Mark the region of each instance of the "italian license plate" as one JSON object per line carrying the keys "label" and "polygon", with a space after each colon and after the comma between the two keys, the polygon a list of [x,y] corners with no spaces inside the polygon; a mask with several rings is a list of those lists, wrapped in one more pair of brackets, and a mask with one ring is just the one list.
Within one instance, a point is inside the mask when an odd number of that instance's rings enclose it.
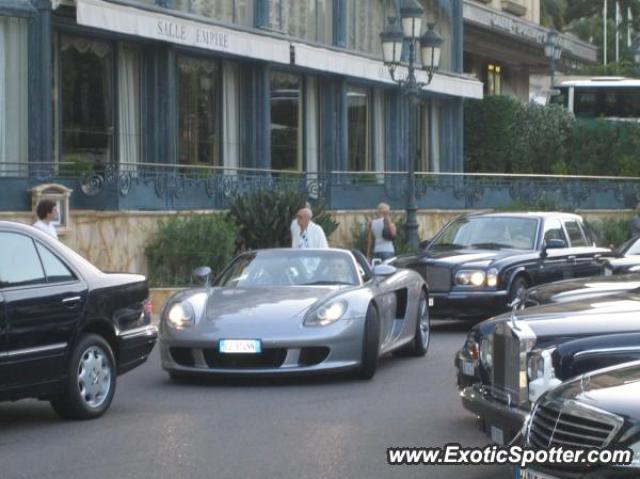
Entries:
{"label": "italian license plate", "polygon": [[552,476],[529,469],[516,469],[515,479],[559,479],[554,476]]}
{"label": "italian license plate", "polygon": [[219,341],[219,353],[254,354],[261,353],[262,351],[260,340],[247,340],[225,339]]}
{"label": "italian license plate", "polygon": [[474,376],[475,374],[475,366],[473,362],[464,360],[466,361],[462,361],[462,371],[464,375],[469,376]]}
{"label": "italian license plate", "polygon": [[428,300],[428,303],[429,307],[433,307],[434,305],[434,299],[430,297]]}
{"label": "italian license plate", "polygon": [[490,434],[492,441],[500,445],[504,445],[504,435],[503,430],[494,426],[490,426]]}

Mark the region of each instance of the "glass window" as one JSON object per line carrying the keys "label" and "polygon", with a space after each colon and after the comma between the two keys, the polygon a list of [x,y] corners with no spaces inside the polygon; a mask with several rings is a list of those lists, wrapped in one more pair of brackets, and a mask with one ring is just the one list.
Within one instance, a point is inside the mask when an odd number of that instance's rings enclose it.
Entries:
{"label": "glass window", "polygon": [[486,86],[487,94],[492,95],[501,95],[501,83],[502,69],[500,65],[488,64],[486,73],[487,77]]}
{"label": "glass window", "polygon": [[576,221],[565,221],[564,224],[568,235],[570,240],[571,246],[575,247],[580,246],[587,246],[587,242],[583,233],[579,225]]}
{"label": "glass window", "polygon": [[38,243],[36,243],[38,252],[43,265],[46,277],[48,283],[71,281],[75,279],[75,275],[65,266],[63,262],[45,247]]}
{"label": "glass window", "polygon": [[62,36],[60,42],[60,70],[61,138],[62,161],[73,163],[92,163],[96,165],[102,165],[113,161],[114,119],[113,109],[114,93],[114,63],[112,46],[108,43],[78,37]]}
{"label": "glass window", "polygon": [[270,24],[273,29],[287,34],[291,36],[315,42],[328,44],[332,43],[333,0],[270,0]]}
{"label": "glass window", "polygon": [[558,219],[549,219],[545,221],[544,228],[544,241],[546,241],[554,239],[561,240],[567,243],[567,241],[560,222]]}
{"label": "glass window", "polygon": [[270,88],[271,124],[271,154],[272,168],[279,170],[291,170],[300,171],[302,167],[303,142],[302,137],[303,131],[302,122],[303,118],[302,109],[302,76],[279,72],[272,72]]}
{"label": "glass window", "polygon": [[347,11],[347,47],[350,49],[378,55],[381,54],[381,48],[380,33],[384,30],[385,24],[385,0],[349,0]]}
{"label": "glass window", "polygon": [[348,171],[357,171],[359,172],[371,170],[369,141],[370,115],[370,105],[371,93],[369,89],[350,86],[347,93],[348,163]]}
{"label": "glass window", "polygon": [[529,250],[533,249],[539,222],[535,219],[507,217],[480,216],[461,219],[453,222],[445,229],[431,245],[430,248],[448,249],[459,248],[516,249]]}
{"label": "glass window", "polygon": [[254,6],[255,0],[175,0],[175,9],[181,11],[214,19],[222,22],[235,24],[250,27],[254,26]]}
{"label": "glass window", "polygon": [[185,57],[180,56],[178,60],[178,87],[179,119],[178,162],[182,164],[194,164],[220,166],[220,153],[219,149],[220,133],[220,91],[219,64],[211,61]]}
{"label": "glass window", "polygon": [[125,44],[120,44],[118,58],[118,157],[121,167],[130,170],[135,169],[135,165],[142,160],[141,113],[142,108],[141,99],[141,70],[142,53],[139,48]]}
{"label": "glass window", "polygon": [[0,176],[7,175],[25,175],[27,162],[28,100],[27,93],[29,84],[28,75],[27,21],[22,19],[0,16]]}
{"label": "glass window", "polygon": [[0,287],[11,287],[43,283],[45,282],[45,278],[41,263],[32,239],[24,235],[12,233],[0,233],[0,251],[2,251],[2,255],[0,255]]}

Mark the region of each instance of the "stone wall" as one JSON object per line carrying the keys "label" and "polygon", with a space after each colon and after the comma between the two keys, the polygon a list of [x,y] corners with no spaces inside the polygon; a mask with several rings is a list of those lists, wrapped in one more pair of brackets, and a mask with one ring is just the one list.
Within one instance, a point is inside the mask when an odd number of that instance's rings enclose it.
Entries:
{"label": "stone wall", "polygon": [[[160,221],[174,215],[210,214],[210,211],[173,211],[151,212],[129,211],[109,212],[76,210],[70,212],[70,228],[68,233],[60,238],[63,242],[81,254],[98,267],[106,271],[147,272],[147,264],[144,250],[157,230]],[[335,219],[340,225],[330,238],[330,246],[350,248],[353,241],[352,233],[356,226],[374,217],[375,211],[344,211],[340,210],[333,213]],[[449,210],[422,210],[418,212],[419,234],[421,239],[431,238],[443,225],[457,216],[469,211]],[[593,221],[606,218],[630,218],[633,212],[629,210],[594,210],[590,211],[577,211],[589,221]],[[34,220],[33,215],[22,213],[0,212],[0,220],[13,220],[31,224]]]}

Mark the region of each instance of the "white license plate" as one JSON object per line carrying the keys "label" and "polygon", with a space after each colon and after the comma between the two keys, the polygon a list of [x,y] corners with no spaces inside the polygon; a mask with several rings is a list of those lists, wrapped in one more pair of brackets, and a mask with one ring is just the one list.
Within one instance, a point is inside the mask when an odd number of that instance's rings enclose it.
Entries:
{"label": "white license plate", "polygon": [[428,300],[428,303],[429,307],[433,307],[434,305],[434,299],[430,297]]}
{"label": "white license plate", "polygon": [[515,479],[559,479],[554,476],[552,476],[529,469],[516,469]]}
{"label": "white license plate", "polygon": [[222,353],[256,354],[262,352],[261,344],[260,340],[243,340],[227,339],[223,339],[219,341],[219,352]]}
{"label": "white license plate", "polygon": [[464,375],[469,376],[474,376],[475,374],[475,365],[473,362],[469,361],[462,361],[462,371]]}
{"label": "white license plate", "polygon": [[490,434],[492,441],[498,444],[499,445],[504,445],[504,434],[502,430],[501,429],[491,425],[490,430]]}

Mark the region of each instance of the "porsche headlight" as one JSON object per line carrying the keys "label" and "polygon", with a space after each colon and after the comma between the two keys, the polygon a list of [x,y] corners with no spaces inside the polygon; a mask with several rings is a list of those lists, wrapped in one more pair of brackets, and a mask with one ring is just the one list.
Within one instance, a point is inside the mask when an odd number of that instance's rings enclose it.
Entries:
{"label": "porsche headlight", "polygon": [[304,324],[308,326],[325,326],[334,323],[343,317],[347,310],[347,302],[343,300],[338,300],[322,306],[315,310],[305,319]]}
{"label": "porsche headlight", "polygon": [[466,286],[473,286],[477,287],[485,285],[486,273],[481,270],[462,270],[457,273],[455,277],[456,284]]}
{"label": "porsche headlight", "polygon": [[193,308],[189,302],[180,302],[172,305],[168,311],[166,318],[168,324],[173,327],[179,329],[192,326],[195,322],[195,313]]}
{"label": "porsche headlight", "polygon": [[480,345],[480,359],[482,364],[485,369],[491,369],[493,365],[493,335],[482,338]]}

